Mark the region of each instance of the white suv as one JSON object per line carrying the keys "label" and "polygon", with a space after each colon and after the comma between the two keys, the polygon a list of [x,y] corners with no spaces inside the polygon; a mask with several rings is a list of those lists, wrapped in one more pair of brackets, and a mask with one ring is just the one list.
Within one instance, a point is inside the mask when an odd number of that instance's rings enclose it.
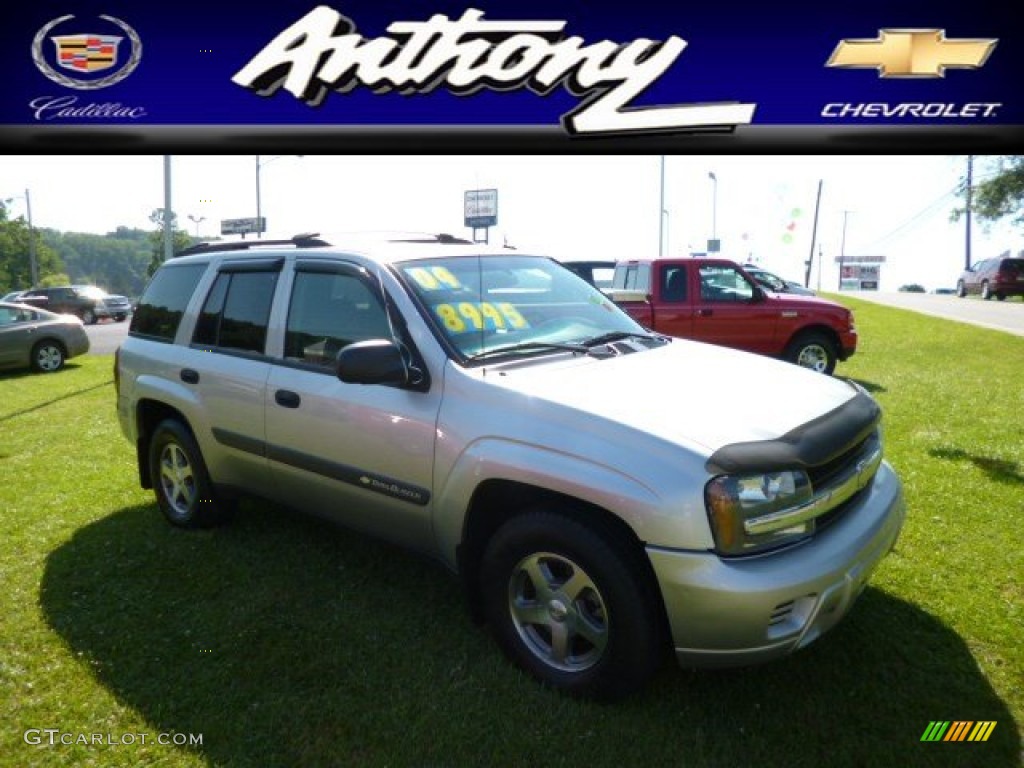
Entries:
{"label": "white suv", "polygon": [[766,358],[646,332],[596,289],[548,258],[434,238],[406,242],[344,241],[330,245],[315,235],[287,241],[208,245],[163,264],[144,293],[117,359],[117,408],[123,432],[137,448],[140,476],[171,523],[188,528],[220,522],[239,492],[267,497],[426,553],[462,576],[474,612],[489,622],[506,654],[545,683],[571,693],[613,699],[644,684],[669,646],[685,664],[741,664],[784,655],[810,643],[843,617],[899,534],[905,511],[899,481],[882,456],[879,406],[858,386]]}

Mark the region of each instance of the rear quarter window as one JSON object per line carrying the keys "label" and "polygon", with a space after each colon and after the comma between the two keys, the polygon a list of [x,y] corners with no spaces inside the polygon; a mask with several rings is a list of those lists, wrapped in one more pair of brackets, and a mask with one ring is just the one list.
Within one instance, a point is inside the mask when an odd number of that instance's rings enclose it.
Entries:
{"label": "rear quarter window", "polygon": [[206,263],[181,265],[166,265],[157,272],[146,289],[132,318],[129,331],[131,335],[169,342],[173,341],[183,314],[199,281],[206,269]]}

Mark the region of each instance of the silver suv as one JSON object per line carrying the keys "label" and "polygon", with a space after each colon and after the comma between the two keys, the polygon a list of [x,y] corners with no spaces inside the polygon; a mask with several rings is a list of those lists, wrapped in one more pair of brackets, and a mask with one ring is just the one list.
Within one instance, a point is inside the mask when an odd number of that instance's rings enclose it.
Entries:
{"label": "silver suv", "polygon": [[648,333],[593,287],[549,258],[435,238],[391,242],[300,238],[203,247],[164,263],[147,286],[117,357],[117,409],[123,433],[136,446],[140,476],[170,523],[187,528],[223,521],[238,493],[253,494],[321,515],[434,557],[463,579],[473,612],[488,622],[506,655],[544,683],[572,694],[614,699],[644,685],[669,647],[684,665],[742,664],[785,655],[812,642],[844,616],[898,536],[905,515],[900,483],[882,456],[879,407],[857,386],[767,358]]}

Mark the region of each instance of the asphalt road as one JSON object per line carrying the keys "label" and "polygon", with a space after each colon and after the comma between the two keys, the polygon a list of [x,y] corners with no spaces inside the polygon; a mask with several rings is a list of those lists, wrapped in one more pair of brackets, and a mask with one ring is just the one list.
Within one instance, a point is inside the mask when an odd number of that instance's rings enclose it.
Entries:
{"label": "asphalt road", "polygon": [[120,322],[105,320],[92,325],[85,326],[87,334],[90,340],[90,354],[101,355],[111,355],[127,336],[130,320],[130,319]]}
{"label": "asphalt road", "polygon": [[953,295],[877,292],[865,291],[848,294],[855,298],[913,311],[928,315],[976,325],[1017,335],[1024,336],[1024,303],[1019,299],[1009,299],[1001,302],[994,299],[986,301],[976,297],[959,298]]}

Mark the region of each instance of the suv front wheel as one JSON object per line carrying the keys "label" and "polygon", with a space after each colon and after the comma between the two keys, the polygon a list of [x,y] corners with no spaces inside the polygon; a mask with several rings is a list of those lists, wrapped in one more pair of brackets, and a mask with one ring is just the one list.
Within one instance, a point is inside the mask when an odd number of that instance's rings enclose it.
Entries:
{"label": "suv front wheel", "polygon": [[229,510],[215,498],[212,485],[198,446],[190,431],[180,422],[174,419],[166,419],[158,425],[149,443],[149,466],[154,490],[160,509],[169,522],[178,527],[191,528],[210,527],[223,521],[227,516]]}
{"label": "suv front wheel", "polygon": [[502,649],[513,661],[542,682],[565,693],[601,699],[617,699],[638,689],[654,674],[664,650],[659,609],[655,604],[639,554],[569,517],[545,511],[534,511],[515,517],[498,530],[486,548],[481,570],[481,594],[485,614]]}

